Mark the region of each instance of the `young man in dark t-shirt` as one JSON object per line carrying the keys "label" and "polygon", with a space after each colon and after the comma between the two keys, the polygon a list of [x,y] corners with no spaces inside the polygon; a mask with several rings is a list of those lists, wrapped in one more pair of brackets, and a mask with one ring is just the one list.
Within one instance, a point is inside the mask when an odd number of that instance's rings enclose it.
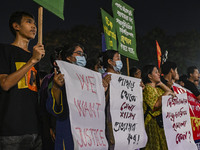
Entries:
{"label": "young man in dark t-shirt", "polygon": [[196,86],[194,82],[197,80],[199,80],[199,72],[197,67],[195,66],[191,66],[187,68],[187,73],[188,79],[185,81],[184,86],[186,88],[192,92],[197,98],[199,101],[200,99],[200,92]]}
{"label": "young man in dark t-shirt", "polygon": [[0,44],[0,65],[1,63],[0,72],[0,149],[4,150],[28,150],[26,149],[40,150],[42,145],[41,139],[39,135],[38,122],[38,83],[38,66],[37,64],[45,54],[44,46],[41,44],[34,45],[32,53],[28,48],[29,40],[36,38],[35,37],[37,30],[35,23],[34,17],[30,14],[26,12],[14,12],[11,16],[9,20],[10,31],[14,34],[15,38],[14,42],[10,44]]}
{"label": "young man in dark t-shirt", "polygon": [[175,62],[167,61],[163,64],[162,63],[161,69],[163,76],[161,77],[161,81],[171,89],[172,89],[173,92],[172,86],[175,79],[176,81],[177,74],[178,76],[177,66]]}

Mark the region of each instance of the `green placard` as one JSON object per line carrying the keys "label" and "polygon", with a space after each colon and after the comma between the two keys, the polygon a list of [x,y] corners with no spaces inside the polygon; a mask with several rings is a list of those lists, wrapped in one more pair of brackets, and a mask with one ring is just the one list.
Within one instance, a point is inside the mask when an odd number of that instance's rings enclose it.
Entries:
{"label": "green placard", "polygon": [[49,11],[53,13],[57,16],[64,20],[64,14],[63,16],[64,6],[64,0],[32,0],[34,1]]}
{"label": "green placard", "polygon": [[116,29],[115,24],[113,17],[110,16],[107,12],[102,9],[101,10],[102,20],[104,32],[106,44],[106,49],[110,50],[109,49],[117,50],[117,40],[116,31],[115,33]]}
{"label": "green placard", "polygon": [[113,14],[116,26],[117,31],[118,45],[118,49],[119,53],[129,58],[136,60],[138,60],[137,54],[136,51],[136,36],[135,31],[134,16],[134,12],[133,14],[134,9],[122,1],[120,0],[112,0],[112,6]]}

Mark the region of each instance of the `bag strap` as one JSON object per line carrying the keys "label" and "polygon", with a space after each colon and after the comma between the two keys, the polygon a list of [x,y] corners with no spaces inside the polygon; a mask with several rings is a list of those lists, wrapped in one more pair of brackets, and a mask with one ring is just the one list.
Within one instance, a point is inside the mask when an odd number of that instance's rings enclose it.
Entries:
{"label": "bag strap", "polygon": [[146,104],[147,108],[147,109],[144,115],[144,120],[145,120],[148,114],[151,109],[148,104]]}

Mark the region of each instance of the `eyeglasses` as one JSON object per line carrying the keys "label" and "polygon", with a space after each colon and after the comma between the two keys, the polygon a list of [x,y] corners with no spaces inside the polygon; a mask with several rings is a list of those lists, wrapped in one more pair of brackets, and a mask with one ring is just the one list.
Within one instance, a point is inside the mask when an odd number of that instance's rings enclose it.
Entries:
{"label": "eyeglasses", "polygon": [[76,51],[78,52],[74,52],[72,53],[77,53],[78,55],[83,56],[86,58],[87,58],[87,54],[84,53],[80,51]]}

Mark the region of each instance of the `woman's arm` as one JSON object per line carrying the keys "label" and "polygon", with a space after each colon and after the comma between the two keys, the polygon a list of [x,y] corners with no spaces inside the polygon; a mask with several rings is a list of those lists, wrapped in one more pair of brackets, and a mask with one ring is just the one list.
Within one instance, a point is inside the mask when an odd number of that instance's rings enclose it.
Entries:
{"label": "woman's arm", "polygon": [[159,96],[157,101],[155,105],[154,106],[154,110],[152,111],[155,111],[162,106],[162,96],[172,95],[174,98],[175,94],[168,86],[167,86],[161,82],[160,82],[156,85],[159,86],[162,90],[163,88],[164,93],[160,96]]}

